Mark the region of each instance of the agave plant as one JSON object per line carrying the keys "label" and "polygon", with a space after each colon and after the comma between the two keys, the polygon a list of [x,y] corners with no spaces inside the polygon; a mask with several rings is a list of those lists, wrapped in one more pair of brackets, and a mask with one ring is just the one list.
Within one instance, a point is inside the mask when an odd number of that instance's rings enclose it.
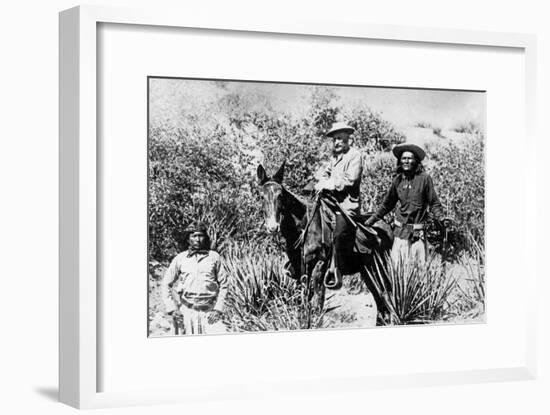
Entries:
{"label": "agave plant", "polygon": [[229,294],[227,300],[227,324],[232,330],[241,331],[291,330],[323,327],[323,315],[330,310],[317,310],[304,298],[302,286],[291,278],[285,266],[285,261],[282,255],[271,250],[269,245],[263,246],[254,245],[247,242],[234,243],[227,246],[224,255],[224,271],[228,274],[230,282]]}
{"label": "agave plant", "polygon": [[386,306],[390,313],[389,320],[385,323],[402,325],[407,324],[420,324],[444,320],[451,317],[449,297],[456,285],[457,279],[450,273],[445,272],[440,256],[431,254],[425,263],[417,261],[408,261],[403,258],[397,261],[393,261],[387,256],[383,262],[378,258],[374,271],[368,271],[369,275],[377,287],[379,291],[386,293],[383,297]]}

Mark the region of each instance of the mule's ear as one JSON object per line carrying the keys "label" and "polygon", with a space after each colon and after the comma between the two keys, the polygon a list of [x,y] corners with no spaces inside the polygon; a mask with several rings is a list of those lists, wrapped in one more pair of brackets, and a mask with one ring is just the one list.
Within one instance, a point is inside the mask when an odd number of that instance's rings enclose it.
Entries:
{"label": "mule's ear", "polygon": [[263,185],[268,179],[267,175],[265,171],[265,170],[261,164],[259,164],[257,170],[257,175],[260,185]]}
{"label": "mule's ear", "polygon": [[282,184],[284,173],[285,165],[285,161],[283,161],[283,162],[276,174],[273,177],[273,179],[276,183],[281,184]]}

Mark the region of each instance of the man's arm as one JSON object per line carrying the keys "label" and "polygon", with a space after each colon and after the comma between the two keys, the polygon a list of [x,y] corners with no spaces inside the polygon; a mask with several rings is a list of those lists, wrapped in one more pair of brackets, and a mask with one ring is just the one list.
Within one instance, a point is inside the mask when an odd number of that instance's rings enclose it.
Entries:
{"label": "man's arm", "polygon": [[163,278],[161,285],[161,294],[164,305],[166,313],[171,313],[177,310],[177,305],[172,295],[172,285],[177,278],[179,269],[178,264],[178,257],[176,256],[172,261],[169,267],[166,271]]}
{"label": "man's arm", "polygon": [[223,269],[221,265],[221,259],[219,256],[217,262],[216,260],[214,271],[216,274],[219,286],[219,290],[216,302],[214,309],[216,311],[223,312],[225,307],[225,301],[227,296],[228,290],[228,280],[227,273]]}
{"label": "man's arm", "polygon": [[397,178],[392,181],[390,188],[386,194],[382,202],[378,208],[372,216],[367,220],[366,224],[371,226],[379,220],[383,219],[384,216],[393,210],[396,205],[398,200],[397,189]]}
{"label": "man's arm", "polygon": [[327,190],[333,190],[334,188],[334,183],[331,177],[332,173],[332,160],[329,160],[329,162],[323,171],[321,175],[321,180],[317,183],[315,184],[314,189],[318,192],[319,192],[326,189]]}
{"label": "man's arm", "polygon": [[322,180],[326,180],[330,179],[332,171],[332,160],[329,160],[323,171],[321,175]]}

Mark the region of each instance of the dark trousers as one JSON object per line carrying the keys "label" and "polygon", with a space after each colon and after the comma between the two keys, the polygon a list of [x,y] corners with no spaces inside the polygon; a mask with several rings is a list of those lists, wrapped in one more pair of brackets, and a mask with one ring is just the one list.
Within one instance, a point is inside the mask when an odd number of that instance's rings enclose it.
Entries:
{"label": "dark trousers", "polygon": [[348,274],[352,271],[350,269],[351,263],[351,257],[353,253],[355,238],[355,228],[350,224],[348,222],[342,214],[336,214],[335,217],[334,242],[336,265],[342,274]]}

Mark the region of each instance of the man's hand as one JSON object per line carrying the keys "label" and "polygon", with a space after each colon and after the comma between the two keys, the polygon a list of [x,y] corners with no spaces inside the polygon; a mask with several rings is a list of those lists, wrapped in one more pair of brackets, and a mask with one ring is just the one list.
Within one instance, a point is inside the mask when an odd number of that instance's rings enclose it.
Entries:
{"label": "man's hand", "polygon": [[446,229],[452,226],[453,225],[453,221],[449,218],[445,218],[440,221],[441,226]]}
{"label": "man's hand", "polygon": [[371,227],[377,222],[377,218],[373,215],[366,220],[365,225]]}
{"label": "man's hand", "polygon": [[222,312],[217,310],[212,310],[214,311],[209,312],[207,319],[208,323],[210,324],[214,324],[220,320],[223,314]]}
{"label": "man's hand", "polygon": [[328,190],[331,191],[335,189],[333,182],[330,180],[320,180],[315,186],[315,190],[318,192],[320,192],[324,190]]}

